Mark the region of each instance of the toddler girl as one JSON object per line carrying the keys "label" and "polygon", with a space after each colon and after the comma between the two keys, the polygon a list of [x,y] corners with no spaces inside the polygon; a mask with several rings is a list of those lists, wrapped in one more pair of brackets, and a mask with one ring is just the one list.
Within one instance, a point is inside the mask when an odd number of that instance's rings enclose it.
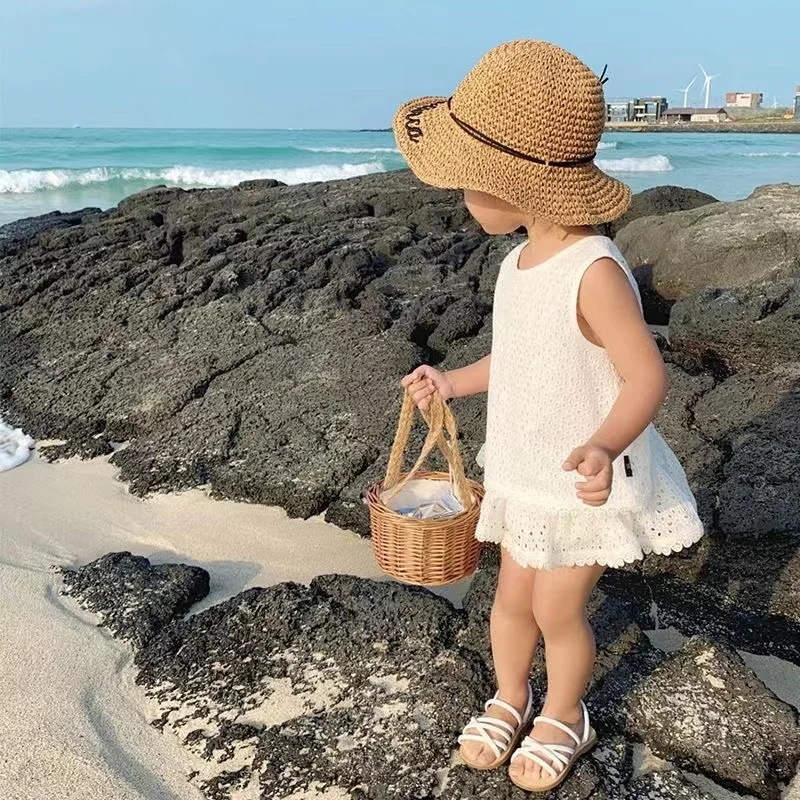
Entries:
{"label": "toddler girl", "polygon": [[[488,391],[484,500],[476,538],[501,544],[501,564],[489,631],[498,689],[481,714],[469,720],[459,740],[464,761],[475,769],[492,769],[510,760],[509,777],[524,790],[547,791],[563,781],[576,758],[593,746],[596,738],[581,698],[593,668],[596,645],[585,615],[586,600],[605,568],[632,562],[651,552],[667,554],[696,542],[703,532],[683,469],[651,423],[668,391],[664,363],[643,318],[636,282],[616,246],[591,226],[618,218],[630,204],[630,189],[597,169],[594,160],[606,117],[602,80],[571,54],[552,44],[520,39],[489,51],[449,98],[425,97],[400,107],[393,123],[398,144],[413,171],[427,184],[463,190],[467,208],[488,234],[506,234],[525,226],[528,240],[511,251],[501,263],[494,298],[492,352],[472,365],[444,373],[423,365],[402,381],[420,407],[426,408],[434,391],[449,399]],[[548,687],[541,715],[533,717],[529,670],[540,638],[544,642]]]}

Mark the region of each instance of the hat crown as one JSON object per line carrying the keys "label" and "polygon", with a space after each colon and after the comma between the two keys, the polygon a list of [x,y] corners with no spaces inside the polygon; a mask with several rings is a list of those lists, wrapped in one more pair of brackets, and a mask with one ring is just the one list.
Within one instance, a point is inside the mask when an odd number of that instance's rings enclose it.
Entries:
{"label": "hat crown", "polygon": [[592,155],[596,150],[606,122],[606,108],[601,81],[580,59],[556,45],[536,40],[517,40],[500,45],[487,53],[460,83],[452,97],[451,110],[456,117],[493,140],[534,157],[549,161],[565,161]]}

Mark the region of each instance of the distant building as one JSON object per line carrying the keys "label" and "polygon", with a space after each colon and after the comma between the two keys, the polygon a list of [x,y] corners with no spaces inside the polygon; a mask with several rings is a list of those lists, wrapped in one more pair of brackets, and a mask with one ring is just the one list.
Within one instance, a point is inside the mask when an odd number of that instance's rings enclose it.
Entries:
{"label": "distant building", "polygon": [[661,97],[634,98],[632,110],[631,121],[653,123],[660,121],[662,117],[668,108],[667,98]]}
{"label": "distant building", "polygon": [[751,92],[727,92],[725,102],[727,107],[746,108],[756,109],[760,107],[763,101],[763,93]]}
{"label": "distant building", "polygon": [[795,119],[800,120],[800,86],[797,86],[795,98],[794,103],[794,115]]}
{"label": "distant building", "polygon": [[731,118],[724,108],[670,108],[664,114],[664,118],[666,122],[674,124],[685,123],[716,123],[728,121]]}
{"label": "distant building", "polygon": [[633,100],[615,100],[607,103],[607,122],[616,123],[631,122],[633,114]]}
{"label": "distant building", "polygon": [[642,98],[613,100],[607,103],[607,122],[616,123],[634,122],[639,123],[655,123],[660,121],[668,106],[667,99],[663,97],[646,97]]}

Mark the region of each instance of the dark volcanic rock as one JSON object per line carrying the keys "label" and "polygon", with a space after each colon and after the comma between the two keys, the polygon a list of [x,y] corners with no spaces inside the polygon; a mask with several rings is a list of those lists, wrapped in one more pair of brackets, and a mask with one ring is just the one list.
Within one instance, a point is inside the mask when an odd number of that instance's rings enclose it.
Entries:
{"label": "dark volcanic rock", "polygon": [[[113,440],[131,443],[112,457],[136,494],[209,484],[217,496],[281,505],[293,515],[310,516],[342,502],[354,504],[389,445],[399,405],[399,378],[420,363],[444,359],[483,326],[499,261],[496,256],[513,243],[501,240],[488,247],[456,193],[427,188],[403,172],[334,183],[287,187],[259,181],[228,190],[152,189],[122,201],[118,209],[77,227],[49,230],[19,255],[0,260],[0,372],[3,413],[36,437],[68,440],[51,455],[105,451]],[[353,525],[363,525],[365,517],[338,506]]]}
{"label": "dark volcanic rock", "polygon": [[[424,589],[339,575],[321,576],[309,588],[292,583],[248,591],[198,614],[156,625],[143,608],[164,608],[164,575],[179,574],[180,567],[150,567],[145,559],[114,553],[78,570],[65,572],[71,594],[104,615],[103,624],[136,644],[137,681],[160,706],[155,726],[175,732],[186,746],[209,763],[195,782],[210,800],[227,800],[258,778],[259,798],[276,800],[331,787],[363,799],[495,797],[521,800],[526,795],[511,784],[505,771],[475,773],[452,759],[457,737],[465,721],[493,691],[490,671],[462,628],[484,623],[473,615],[484,602],[476,591],[470,598],[472,618]],[[564,800],[599,800],[618,796],[632,775],[631,747],[623,738],[610,734],[580,762],[553,798]],[[592,604],[601,659],[592,684],[608,686],[609,676],[647,643],[639,630],[621,618],[619,606],[600,594]],[[628,672],[627,692],[644,676]],[[594,713],[612,719],[604,705]],[[491,573],[491,558],[483,567]]]}
{"label": "dark volcanic rock", "polygon": [[319,786],[334,786],[365,798],[429,797],[447,770],[452,747],[464,721],[490,689],[487,672],[475,655],[457,647],[453,638],[459,614],[444,601],[424,591],[341,576],[325,576],[309,588],[289,583],[265,589],[252,589],[192,617],[174,623],[137,656],[138,682],[163,704],[161,723],[175,730],[197,752],[218,763],[216,783],[200,786],[213,796],[214,785],[228,789],[246,787],[254,771],[259,773],[260,797],[269,800]]}
{"label": "dark volcanic rock", "polygon": [[720,444],[726,455],[720,483],[717,489],[719,509],[718,527],[728,534],[751,533],[762,535],[773,533],[787,533],[800,530],[800,379],[800,362],[789,362],[766,373],[740,372],[720,383],[701,397],[694,406],[694,424],[701,435]]}
{"label": "dark volcanic rock", "polygon": [[[360,498],[368,485],[381,476],[396,420],[399,378],[422,361],[453,368],[485,355],[491,347],[490,307],[498,262],[520,237],[485,237],[468,215],[458,194],[421,186],[407,171],[340,182],[288,187],[273,181],[247,182],[234,189],[195,190],[156,187],[124,200],[115,211],[81,217],[84,224],[45,232],[23,252],[0,261],[0,398],[5,416],[40,438],[62,438],[67,444],[49,449],[50,458],[109,453],[115,440],[131,442],[112,456],[132,491],[137,494],[209,484],[216,496],[281,505],[294,515],[308,516],[327,509],[330,521],[367,533],[367,516]],[[485,402],[475,397],[457,404],[467,467],[476,478],[473,461],[483,435]],[[669,189],[637,196],[636,207],[654,212],[699,198]],[[714,450],[697,452],[697,472],[713,472]]]}
{"label": "dark volcanic rock", "polygon": [[687,779],[676,769],[656,772],[651,772],[632,782],[627,788],[626,800],[714,800],[713,796],[701,790]]}
{"label": "dark volcanic rock", "polygon": [[482,548],[477,570],[472,577],[469,588],[463,599],[462,607],[466,615],[466,625],[460,633],[461,644],[478,652],[487,664],[492,665],[492,660],[489,636],[489,620],[499,572],[500,556],[500,548],[485,544]]}
{"label": "dark volcanic rock", "polygon": [[710,289],[680,300],[674,306],[670,320],[670,340],[674,347],[716,370],[770,369],[781,364],[800,359],[800,259],[797,264],[798,274],[786,279],[755,284],[736,289]]}
{"label": "dark volcanic rock", "polygon": [[[500,260],[520,237],[486,237],[470,219],[457,193],[422,187],[408,172],[331,183],[290,187],[252,181],[233,189],[185,191],[161,186],[127,199],[114,211],[86,216],[80,224],[37,232],[16,255],[0,258],[0,411],[39,438],[64,438],[67,444],[48,449],[51,456],[109,454],[117,441],[130,442],[112,457],[136,494],[209,484],[216,496],[280,505],[296,516],[326,511],[328,520],[367,534],[363,490],[383,474],[399,406],[399,378],[421,361],[456,368],[490,352],[492,291]],[[759,192],[743,203],[719,204],[630,222],[618,235],[633,243],[634,228],[657,237],[676,232],[648,267],[665,292],[674,266],[679,294],[719,273],[732,286],[758,275],[771,285],[686,298],[674,311],[670,345],[661,342],[670,369],[671,391],[657,424],[686,467],[708,534],[695,548],[608,574],[590,609],[601,649],[588,700],[604,736],[622,730],[613,708],[663,658],[643,637],[654,599],[664,621],[688,633],[711,633],[746,649],[800,661],[800,520],[798,374],[793,358],[798,296],[796,278],[771,279],[795,268],[796,190],[780,186]],[[423,641],[436,630],[482,675],[491,665],[486,627],[495,577],[488,552],[461,616],[421,594],[383,597],[389,589],[345,590],[345,581],[316,585],[311,596],[327,598],[360,626],[373,596],[379,599],[384,630],[401,625],[387,610],[420,619]],[[455,404],[465,460],[470,475],[485,428],[485,398],[473,397]],[[690,197],[664,191],[641,199],[655,214]],[[420,445],[423,431],[417,428],[409,448],[409,459]],[[540,659],[533,671],[538,692],[544,687]],[[733,237],[732,266],[726,261],[729,234]]]}
{"label": "dark volcanic rock", "polygon": [[201,568],[179,564],[151,565],[148,559],[125,552],[108,554],[80,568],[61,570],[64,586],[63,593],[73,597],[85,608],[99,615],[103,626],[108,628],[117,638],[129,641],[136,650],[140,650],[148,641],[171,621],[185,614],[191,605],[205,597],[209,590],[209,574]]}
{"label": "dark volcanic rock", "polygon": [[[476,582],[462,612],[424,589],[339,575],[320,576],[308,587],[292,583],[251,589],[193,616],[156,621],[142,608],[164,608],[164,575],[192,576],[194,568],[154,567],[127,554],[111,554],[81,569],[64,573],[72,594],[100,612],[113,632],[136,643],[137,684],[159,705],[155,726],[175,733],[207,765],[192,779],[210,800],[231,800],[244,790],[265,800],[332,794],[370,800],[485,797],[520,800],[528,795],[512,786],[504,769],[486,773],[468,770],[453,753],[461,726],[493,690],[492,674],[475,627],[483,631],[497,555],[484,557],[481,568],[489,579]],[[588,701],[600,741],[552,796],[556,800],[620,800],[628,797],[701,799],[678,774],[633,779],[632,745],[619,734],[627,730],[684,767],[709,773],[716,780],[769,798],[800,755],[795,714],[772,696],[735,656],[719,643],[695,639],[670,658],[654,650],[627,613],[628,605],[597,591],[589,604],[598,645],[598,662],[589,686]],[[543,690],[540,664],[532,674],[538,693]]]}
{"label": "dark volcanic rock", "polygon": [[666,354],[669,385],[668,395],[655,421],[655,425],[675,452],[688,476],[689,482],[697,500],[699,514],[707,529],[713,529],[715,522],[716,500],[724,452],[717,442],[702,435],[695,426],[694,410],[699,400],[717,384],[714,376],[707,372],[688,372],[671,362],[673,353]]}
{"label": "dark volcanic rock", "polygon": [[779,798],[779,782],[786,782],[794,776],[800,756],[800,731],[796,713],[767,689],[734,651],[706,638],[692,638],[630,693],[626,706],[629,731],[646,742],[655,753],[685,768],[704,773],[723,785],[765,798]]}
{"label": "dark volcanic rock", "polygon": [[800,532],[792,534],[755,537],[750,535],[721,537],[708,535],[689,556],[649,557],[635,570],[607,571],[601,580],[601,588],[613,596],[623,596],[630,605],[634,620],[644,629],[673,626],[686,635],[707,635],[749,652],[775,656],[800,665]]}
{"label": "dark volcanic rock", "polygon": [[101,209],[93,207],[67,213],[56,211],[36,217],[21,219],[5,225],[0,226],[0,258],[17,254],[35,243],[40,234],[50,230],[67,228],[86,223],[99,218],[102,214]]}
{"label": "dark volcanic rock", "polygon": [[627,225],[637,219],[649,216],[661,216],[669,213],[694,209],[717,202],[716,198],[708,194],[694,189],[676,186],[665,185],[650,188],[633,195],[630,207],[622,217],[604,226],[604,233],[612,238]]}
{"label": "dark volcanic rock", "polygon": [[[483,772],[470,769],[462,764],[448,770],[442,793],[434,796],[442,800],[464,800],[468,798],[479,798],[487,800],[527,800],[533,795],[513,785],[508,776],[506,768]],[[558,789],[546,795],[551,800],[587,800],[598,798],[596,791],[601,787],[601,780],[595,764],[589,758],[583,758],[574,767],[571,773]]]}
{"label": "dark volcanic rock", "polygon": [[776,655],[800,664],[800,500],[798,446],[800,439],[800,366],[788,361],[767,371],[745,370],[726,377],[724,369],[719,375],[696,370],[689,372],[679,366],[685,354],[669,349],[665,354],[670,375],[670,393],[656,423],[684,464],[708,534],[697,546],[668,557],[648,556],[643,565],[635,565],[622,573],[608,573],[603,579],[604,586],[623,591],[636,600],[639,624],[650,614],[650,604],[655,599],[662,616],[662,624],[674,625],[687,634],[708,633],[722,637],[749,651]]}
{"label": "dark volcanic rock", "polygon": [[783,185],[761,187],[746,200],[730,203],[716,203],[663,216],[641,218],[625,226],[616,237],[616,242],[636,274],[644,294],[661,303],[660,310],[655,302],[650,303],[659,313],[649,315],[650,322],[665,322],[668,315],[666,311],[675,300],[707,288],[734,288],[761,281],[772,281],[788,277],[800,265],[800,186]]}

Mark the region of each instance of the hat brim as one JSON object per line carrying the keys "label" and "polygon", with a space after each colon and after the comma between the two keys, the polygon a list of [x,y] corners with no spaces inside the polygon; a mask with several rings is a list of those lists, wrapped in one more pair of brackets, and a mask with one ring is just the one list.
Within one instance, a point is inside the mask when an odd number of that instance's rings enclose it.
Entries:
{"label": "hat brim", "polygon": [[565,226],[591,225],[609,222],[621,216],[631,203],[631,190],[625,184],[607,175],[592,162],[574,167],[561,167],[539,164],[504,152],[480,141],[464,130],[451,118],[446,97],[425,96],[405,103],[397,111],[393,120],[393,128],[397,145],[413,172],[425,183],[441,188],[477,190],[491,194],[532,215]]}

